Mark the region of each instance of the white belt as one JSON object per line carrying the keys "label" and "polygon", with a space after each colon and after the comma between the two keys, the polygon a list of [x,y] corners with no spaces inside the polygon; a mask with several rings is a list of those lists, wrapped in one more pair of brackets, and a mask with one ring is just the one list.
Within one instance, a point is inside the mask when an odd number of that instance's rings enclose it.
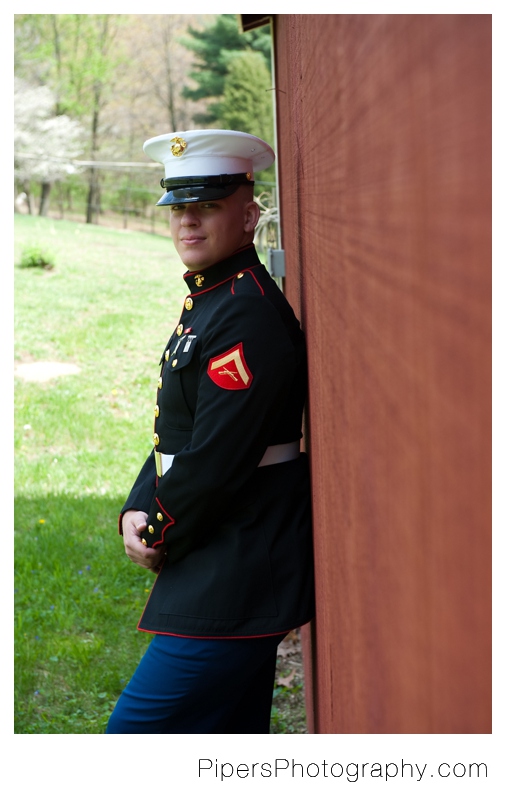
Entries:
{"label": "white belt", "polygon": [[[289,461],[298,458],[300,453],[300,445],[299,441],[289,443],[270,446],[267,448],[258,466],[261,467]],[[166,454],[155,451],[155,458],[156,470],[158,477],[162,477],[171,467],[175,455]]]}

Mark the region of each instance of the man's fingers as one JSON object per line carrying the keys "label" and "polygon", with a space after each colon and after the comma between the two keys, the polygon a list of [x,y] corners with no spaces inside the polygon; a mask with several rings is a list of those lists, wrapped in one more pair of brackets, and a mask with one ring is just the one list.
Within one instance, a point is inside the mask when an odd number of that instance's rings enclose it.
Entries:
{"label": "man's fingers", "polygon": [[142,567],[153,570],[160,564],[165,554],[165,550],[155,549],[147,546],[147,542],[142,535],[147,526],[147,513],[140,511],[136,512],[126,512],[123,522],[123,535],[125,551],[130,560]]}
{"label": "man's fingers", "polygon": [[125,543],[125,550],[128,557],[135,563],[146,568],[151,569],[159,563],[163,556],[163,553],[156,549],[148,547],[142,543],[142,539],[135,535],[131,535]]}

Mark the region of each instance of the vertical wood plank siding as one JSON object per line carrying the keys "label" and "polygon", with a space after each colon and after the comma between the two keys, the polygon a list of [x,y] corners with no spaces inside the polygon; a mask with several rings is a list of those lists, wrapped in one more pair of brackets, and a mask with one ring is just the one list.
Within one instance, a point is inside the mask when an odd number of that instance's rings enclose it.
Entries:
{"label": "vertical wood plank siding", "polygon": [[310,386],[306,444],[312,463],[318,612],[311,634],[312,656],[308,679],[311,730],[318,733],[483,733],[491,731],[491,19],[488,15],[285,15],[274,16],[281,231],[287,264],[286,293],[301,316],[308,337]]}

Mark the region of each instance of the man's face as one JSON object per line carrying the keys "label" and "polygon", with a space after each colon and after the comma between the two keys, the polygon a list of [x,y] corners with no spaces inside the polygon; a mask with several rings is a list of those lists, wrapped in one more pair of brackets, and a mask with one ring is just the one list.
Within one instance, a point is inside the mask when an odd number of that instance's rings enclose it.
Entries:
{"label": "man's face", "polygon": [[259,212],[257,204],[252,200],[242,186],[234,194],[219,200],[174,205],[170,206],[170,229],[176,249],[182,261],[190,271],[202,270],[229,256],[237,250],[252,242],[255,227],[258,220]]}

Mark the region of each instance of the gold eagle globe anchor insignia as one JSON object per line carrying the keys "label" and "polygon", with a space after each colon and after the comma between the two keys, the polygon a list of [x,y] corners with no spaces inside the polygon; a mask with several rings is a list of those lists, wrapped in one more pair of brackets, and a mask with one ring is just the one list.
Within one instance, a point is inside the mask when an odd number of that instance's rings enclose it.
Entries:
{"label": "gold eagle globe anchor insignia", "polygon": [[187,147],[187,142],[183,138],[179,137],[173,137],[170,141],[175,143],[171,147],[171,151],[174,156],[178,157],[182,156]]}

